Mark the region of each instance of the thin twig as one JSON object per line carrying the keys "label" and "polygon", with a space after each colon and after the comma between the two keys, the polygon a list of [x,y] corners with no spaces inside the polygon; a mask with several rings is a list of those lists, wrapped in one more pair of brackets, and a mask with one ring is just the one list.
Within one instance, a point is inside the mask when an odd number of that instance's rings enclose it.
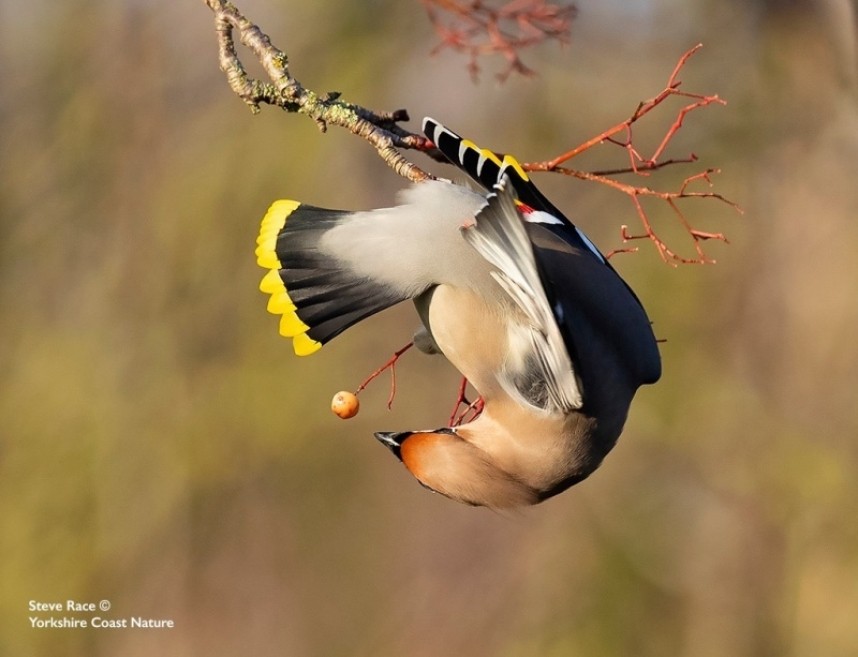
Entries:
{"label": "thin twig", "polygon": [[[684,214],[677,205],[679,199],[714,199],[729,206],[739,213],[743,213],[741,208],[734,202],[716,192],[692,192],[687,190],[687,186],[696,180],[704,179],[709,180],[710,175],[718,172],[718,170],[709,170],[691,176],[685,180],[678,191],[659,191],[646,187],[633,185],[615,180],[609,177],[562,167],[557,167],[555,171],[565,175],[602,184],[615,189],[629,196],[644,229],[644,234],[631,234],[627,226],[621,226],[621,235],[623,242],[644,239],[652,241],[662,259],[669,264],[714,264],[715,261],[704,254],[699,242],[709,239],[714,239],[728,243],[727,237],[720,233],[705,233],[692,228]],[[655,231],[648,215],[640,201],[640,197],[652,197],[662,200],[670,206],[683,226],[692,238],[698,257],[693,259],[682,257],[668,247]]]}
{"label": "thin twig", "polygon": [[[466,396],[466,391],[468,384],[468,379],[463,376],[458,392],[456,402],[452,410],[448,423],[450,427],[456,427],[466,422],[474,421],[482,412],[484,407],[484,401],[482,396],[478,396],[473,402],[469,401]],[[464,411],[459,412],[461,405],[465,405]]]}
{"label": "thin twig", "polygon": [[359,386],[354,393],[357,395],[365,389],[369,383],[389,368],[391,372],[391,385],[387,405],[388,409],[391,410],[396,393],[396,372],[395,367],[398,360],[404,353],[414,346],[414,341],[408,343],[400,349],[394,353],[388,361],[368,376]]}
{"label": "thin twig", "polygon": [[[711,186],[711,176],[719,170],[709,169],[686,177],[677,191],[658,191],[647,186],[631,184],[618,180],[614,177],[625,173],[647,178],[652,172],[670,166],[695,163],[698,159],[694,152],[685,157],[661,159],[687,117],[693,111],[713,104],[726,105],[725,101],[717,96],[692,93],[681,91],[679,76],[686,63],[703,45],[699,44],[682,54],[662,90],[650,99],[640,102],[634,112],[623,121],[550,160],[523,164],[524,169],[530,171],[549,171],[608,186],[628,195],[644,229],[643,234],[631,234],[626,225],[620,229],[623,242],[647,238],[653,243],[662,259],[669,264],[714,263],[703,251],[701,242],[712,239],[728,242],[724,234],[706,232],[694,229],[677,202],[683,199],[713,199],[728,205],[738,212],[743,212],[739,206],[719,193],[687,191],[690,184],[703,180]],[[687,258],[679,255],[666,244],[655,231],[650,218],[641,202],[641,197],[654,197],[666,203],[691,238],[696,252],[696,258]],[[693,101],[679,108],[675,118],[649,156],[644,156],[634,143],[633,126],[669,98],[676,96]],[[614,145],[624,149],[628,158],[629,166],[597,171],[584,171],[567,167],[563,164],[600,144]],[[636,250],[628,247],[610,251],[609,256]]]}

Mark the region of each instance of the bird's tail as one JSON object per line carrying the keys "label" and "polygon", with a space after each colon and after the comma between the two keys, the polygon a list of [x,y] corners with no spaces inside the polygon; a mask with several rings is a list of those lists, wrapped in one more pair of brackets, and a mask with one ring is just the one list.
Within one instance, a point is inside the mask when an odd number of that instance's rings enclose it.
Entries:
{"label": "bird's tail", "polygon": [[270,295],[268,311],[280,316],[280,334],[293,339],[294,352],[299,355],[311,355],[324,344],[355,323],[404,299],[408,296],[369,277],[358,274],[342,259],[325,249],[325,234],[351,217],[353,213],[314,207],[291,200],[279,200],[272,204],[262,221],[256,252],[258,264],[267,271],[260,284],[261,291]]}

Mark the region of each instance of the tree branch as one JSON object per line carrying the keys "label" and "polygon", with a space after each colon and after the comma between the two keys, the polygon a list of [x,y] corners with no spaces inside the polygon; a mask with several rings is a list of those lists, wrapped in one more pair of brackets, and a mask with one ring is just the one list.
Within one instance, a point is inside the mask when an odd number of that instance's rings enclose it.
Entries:
{"label": "tree branch", "polygon": [[[391,112],[378,113],[360,106],[340,100],[340,94],[336,92],[320,95],[304,87],[290,74],[287,54],[273,46],[268,36],[256,25],[249,20],[231,3],[224,0],[202,0],[215,13],[215,29],[218,41],[219,62],[231,88],[255,113],[260,111],[260,104],[264,103],[278,107],[288,112],[304,114],[312,118],[323,132],[331,124],[344,128],[371,144],[383,160],[399,175],[415,182],[433,177],[405,158],[397,149],[413,149],[430,152],[434,146],[425,137],[412,133],[399,126],[400,122],[409,120],[407,111],[402,109]],[[271,82],[263,82],[249,76],[236,51],[233,32],[237,33],[241,43],[251,51],[261,64]]]}

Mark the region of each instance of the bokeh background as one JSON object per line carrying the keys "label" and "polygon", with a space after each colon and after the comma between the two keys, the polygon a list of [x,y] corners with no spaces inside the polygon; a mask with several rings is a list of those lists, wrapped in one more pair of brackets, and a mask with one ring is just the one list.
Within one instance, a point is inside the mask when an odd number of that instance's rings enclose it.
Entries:
{"label": "bokeh background", "polygon": [[[710,201],[685,205],[699,229],[727,232],[732,244],[707,244],[718,265],[669,268],[649,248],[613,261],[643,298],[663,343],[664,379],[639,393],[620,443],[593,478],[537,508],[508,515],[460,506],[422,489],[372,437],[372,431],[443,426],[459,379],[445,363],[411,352],[399,363],[397,404],[387,412],[384,377],[364,394],[362,414],[346,424],[329,414],[329,397],[339,389],[351,389],[412,335],[414,310],[400,307],[354,329],[309,359],[296,359],[266,309],[252,252],[259,220],[270,201],[283,195],[334,207],[367,208],[388,205],[402,184],[363,142],[337,129],[322,136],[307,119],[267,108],[255,118],[229,90],[217,65],[211,13],[201,2],[1,0],[0,11],[0,654],[14,656],[521,656],[846,657],[858,654],[858,218],[855,6],[847,0],[581,0],[569,47],[546,45],[524,55],[539,77],[496,83],[491,61],[475,86],[460,55],[428,56],[436,38],[417,1],[243,0],[239,6],[291,55],[292,71],[304,84],[380,110],[407,107],[415,119],[432,114],[479,143],[532,160],[546,159],[628,116],[639,100],[658,92],[680,54],[700,40],[706,45],[681,76],[687,90],[721,94],[730,104],[693,114],[675,142],[674,155],[699,154],[701,167],[721,167],[715,188],[743,205],[744,217]],[[606,250],[618,246],[619,225],[637,221],[628,198],[590,184],[543,176],[538,183]],[[174,619],[173,630],[31,630],[28,601],[112,601],[111,615]],[[652,205],[653,216],[674,247],[689,252],[664,207]],[[651,145],[672,119],[676,104],[635,133]],[[608,151],[581,165],[616,162],[622,154]],[[684,174],[668,172],[648,183],[669,186]]]}

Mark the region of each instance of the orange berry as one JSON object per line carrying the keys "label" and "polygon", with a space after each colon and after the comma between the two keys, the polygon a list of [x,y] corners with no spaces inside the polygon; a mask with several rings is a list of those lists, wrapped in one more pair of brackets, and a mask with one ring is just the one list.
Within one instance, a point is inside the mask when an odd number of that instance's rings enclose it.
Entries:
{"label": "orange berry", "polygon": [[340,391],[334,395],[331,405],[332,412],[342,419],[349,419],[357,415],[359,408],[359,401],[356,395],[347,391]]}

